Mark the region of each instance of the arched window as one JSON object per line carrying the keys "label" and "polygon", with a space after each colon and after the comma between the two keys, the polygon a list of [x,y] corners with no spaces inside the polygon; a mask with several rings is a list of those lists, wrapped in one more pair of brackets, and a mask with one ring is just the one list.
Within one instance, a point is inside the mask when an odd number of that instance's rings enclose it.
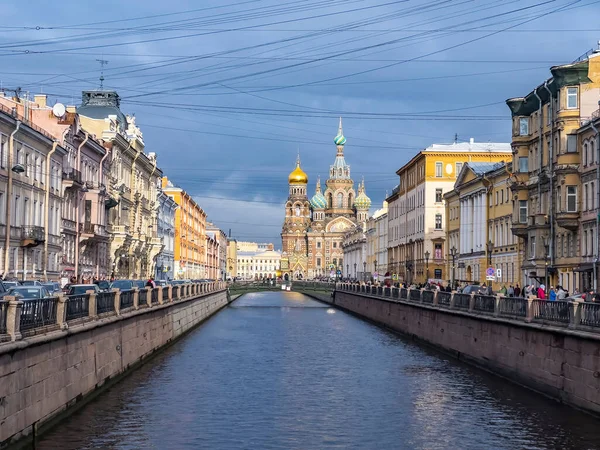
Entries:
{"label": "arched window", "polygon": [[352,193],[350,193],[348,199],[348,206],[350,209],[353,205],[353,197]]}
{"label": "arched window", "polygon": [[343,195],[342,193],[338,193],[337,196],[337,206],[338,208],[342,208],[343,206]]}
{"label": "arched window", "polygon": [[329,193],[328,196],[328,204],[330,208],[333,207],[333,197],[332,193]]}
{"label": "arched window", "polygon": [[339,176],[341,177],[343,173],[342,169],[340,169],[342,168],[338,169],[338,176]]}

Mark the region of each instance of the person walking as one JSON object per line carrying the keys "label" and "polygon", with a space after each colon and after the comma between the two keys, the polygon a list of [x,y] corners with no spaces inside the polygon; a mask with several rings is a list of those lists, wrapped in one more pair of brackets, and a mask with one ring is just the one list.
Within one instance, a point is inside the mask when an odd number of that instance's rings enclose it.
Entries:
{"label": "person walking", "polygon": [[546,299],[545,286],[544,284],[541,284],[538,289],[537,291],[537,295],[538,299],[544,300]]}
{"label": "person walking", "polygon": [[553,286],[550,287],[549,296],[549,300],[552,301],[556,301],[557,299],[557,293],[554,288]]}
{"label": "person walking", "polygon": [[514,288],[512,284],[510,284],[508,289],[507,292],[508,297],[514,297],[515,295]]}
{"label": "person walking", "polygon": [[156,286],[154,281],[154,277],[152,276],[151,275],[146,283],[146,287],[148,287],[155,288]]}
{"label": "person walking", "polygon": [[517,283],[514,289],[514,296],[516,297],[520,297],[521,293],[521,288],[520,288],[518,283]]}

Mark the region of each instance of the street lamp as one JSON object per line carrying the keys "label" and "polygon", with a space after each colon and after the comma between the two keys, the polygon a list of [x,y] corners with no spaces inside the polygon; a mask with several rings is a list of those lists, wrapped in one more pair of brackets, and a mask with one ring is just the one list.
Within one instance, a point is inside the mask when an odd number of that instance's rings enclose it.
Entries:
{"label": "street lamp", "polygon": [[549,245],[549,240],[547,236],[543,236],[544,253],[545,267],[545,293],[547,294],[549,290],[548,283],[548,267]]}
{"label": "street lamp", "polygon": [[354,266],[354,279],[357,280],[357,276],[356,269],[357,264],[355,261]]}
{"label": "street lamp", "polygon": [[492,253],[494,245],[492,241],[490,240],[489,240],[486,245],[488,260],[488,266],[491,267],[492,265]]}
{"label": "street lamp", "polygon": [[392,277],[395,271],[394,270],[394,258],[395,257],[391,256],[390,261],[391,265],[391,269],[392,275]]}
{"label": "street lamp", "polygon": [[454,289],[455,287],[455,259],[457,255],[457,251],[456,247],[453,246],[450,251],[451,252],[452,262],[452,279],[451,288]]}
{"label": "street lamp", "polygon": [[346,278],[348,278],[349,272],[349,264],[347,264],[346,267],[347,269],[346,274]]}
{"label": "street lamp", "polygon": [[428,263],[430,255],[430,252],[428,251],[427,250],[424,254],[426,266],[426,281],[427,283],[429,278]]}
{"label": "street lamp", "polygon": [[367,265],[366,261],[363,261],[363,280],[364,282],[368,281],[366,279],[366,263]]}
{"label": "street lamp", "polygon": [[[377,261],[375,258],[374,263],[374,275],[377,275],[377,279],[378,279],[377,268]],[[376,281],[375,279],[374,281]]]}

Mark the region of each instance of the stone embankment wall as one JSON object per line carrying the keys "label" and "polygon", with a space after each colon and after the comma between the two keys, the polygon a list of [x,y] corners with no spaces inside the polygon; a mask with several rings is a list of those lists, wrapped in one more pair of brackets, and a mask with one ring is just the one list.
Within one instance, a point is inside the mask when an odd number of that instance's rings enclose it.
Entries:
{"label": "stone embankment wall", "polygon": [[446,351],[461,359],[568,404],[596,414],[600,414],[600,333],[589,332],[562,327],[476,314],[465,311],[443,309],[433,306],[357,293],[351,293],[337,290],[334,299],[320,298],[324,301],[402,333],[409,335]]}
{"label": "stone embankment wall", "polygon": [[11,342],[0,344],[0,449],[27,435],[41,431],[55,419],[60,418],[71,407],[90,397],[96,390],[117,378],[228,304],[228,293],[222,286],[219,290],[144,309],[123,311],[118,315],[110,316],[72,326],[65,330],[60,330]]}

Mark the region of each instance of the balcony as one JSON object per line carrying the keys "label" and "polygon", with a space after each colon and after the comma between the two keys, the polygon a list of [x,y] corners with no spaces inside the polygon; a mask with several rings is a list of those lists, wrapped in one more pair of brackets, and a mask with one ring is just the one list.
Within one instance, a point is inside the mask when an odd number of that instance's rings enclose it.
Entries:
{"label": "balcony", "polygon": [[81,238],[84,239],[88,239],[94,237],[95,233],[94,230],[94,226],[95,225],[90,222],[85,222],[80,224],[80,230],[79,228]]}
{"label": "balcony", "polygon": [[29,248],[38,246],[45,241],[45,235],[44,228],[39,226],[25,226],[21,228],[21,246]]}
{"label": "balcony", "polygon": [[109,233],[114,234],[129,234],[129,226],[121,225],[109,225],[108,230]]}
{"label": "balcony", "polygon": [[63,181],[63,185],[65,188],[78,187],[78,188],[83,187],[82,177],[81,172],[75,169],[72,169],[68,172],[63,172],[62,177]]}
{"label": "balcony", "polygon": [[513,235],[524,238],[525,237],[527,237],[528,232],[528,228],[527,223],[518,223],[514,222],[513,221],[511,230]]}
{"label": "balcony", "polygon": [[579,229],[579,222],[580,212],[558,212],[556,215],[556,221],[558,225],[563,228],[568,229],[572,231]]}

